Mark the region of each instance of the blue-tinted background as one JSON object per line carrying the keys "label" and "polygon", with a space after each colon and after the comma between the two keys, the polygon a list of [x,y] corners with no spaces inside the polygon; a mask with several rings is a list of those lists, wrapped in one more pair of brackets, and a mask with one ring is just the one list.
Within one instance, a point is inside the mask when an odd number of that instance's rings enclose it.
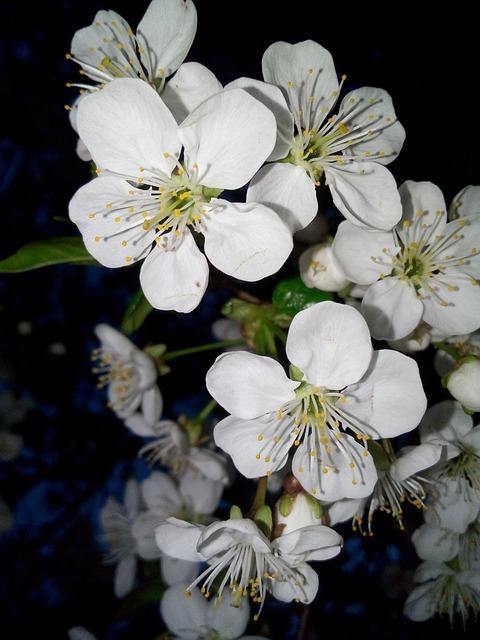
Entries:
{"label": "blue-tinted background", "polygon": [[[138,616],[124,616],[112,590],[112,568],[102,564],[98,533],[98,511],[109,494],[120,496],[126,476],[145,472],[136,456],[140,442],[110,414],[90,369],[89,351],[96,345],[92,329],[100,321],[119,327],[126,305],[139,285],[136,271],[60,266],[21,274],[0,275],[0,428],[8,428],[22,436],[25,445],[16,460],[0,464],[0,494],[9,504],[16,518],[14,529],[0,537],[0,640],[25,640],[38,637],[66,640],[69,627],[83,624],[101,640],[152,640],[164,630],[155,607],[145,607]],[[261,55],[273,41],[314,39],[332,52],[338,73],[348,75],[344,90],[369,85],[389,90],[408,137],[399,158],[390,166],[399,184],[407,179],[432,181],[442,188],[448,203],[466,184],[480,184],[478,117],[479,41],[469,3],[453,3],[448,12],[418,13],[415,6],[322,3],[227,1],[197,0],[198,34],[187,59],[207,64],[223,84],[243,75],[261,79]],[[147,6],[147,2],[84,0],[80,2],[53,0],[28,7],[18,2],[0,2],[0,260],[32,240],[77,233],[67,219],[68,200],[89,178],[89,168],[75,154],[76,138],[63,105],[73,102],[75,93],[65,85],[79,77],[76,65],[65,58],[74,31],[91,23],[98,9],[116,9],[135,29]],[[410,513],[405,534],[385,516],[377,515],[374,538],[364,539],[345,530],[346,546],[339,558],[321,564],[319,596],[310,608],[310,631],[303,640],[363,637],[391,639],[449,637],[448,621],[409,622],[401,611],[417,561],[407,534],[419,524],[419,514]],[[193,314],[153,313],[135,338],[141,346],[150,337],[168,343],[170,349],[211,341],[211,323],[229,293],[215,287]],[[204,374],[215,356],[209,353],[179,364],[162,382],[167,415],[175,417],[182,409],[194,415],[204,404]],[[272,640],[295,638],[300,606],[272,606]],[[443,395],[439,382],[431,369],[423,368],[424,384],[432,402]],[[178,387],[185,389],[185,402],[179,403]],[[428,354],[419,355],[419,364],[430,363]],[[478,627],[471,626],[471,637],[478,637]],[[269,282],[258,285],[268,292]]]}

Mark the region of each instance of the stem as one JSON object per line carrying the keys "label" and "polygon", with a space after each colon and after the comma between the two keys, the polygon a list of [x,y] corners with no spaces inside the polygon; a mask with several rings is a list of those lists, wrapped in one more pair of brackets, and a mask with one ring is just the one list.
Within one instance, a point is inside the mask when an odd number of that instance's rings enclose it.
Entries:
{"label": "stem", "polygon": [[266,496],[268,477],[263,475],[258,481],[256,490],[254,498],[248,514],[244,517],[254,519],[256,513],[260,507],[265,505],[266,501]]}
{"label": "stem", "polygon": [[458,360],[460,356],[457,352],[452,346],[447,343],[443,342],[432,342],[432,346],[445,352],[449,355],[455,360]]}
{"label": "stem", "polygon": [[233,346],[245,344],[246,341],[242,338],[238,338],[238,339],[222,341],[198,346],[194,347],[189,347],[187,348],[169,352],[163,356],[163,360],[167,361],[177,357],[183,356],[210,350],[226,348]]}
{"label": "stem", "polygon": [[201,412],[196,416],[195,421],[199,423],[203,423],[211,412],[217,405],[217,400],[213,399],[209,401],[209,402]]}

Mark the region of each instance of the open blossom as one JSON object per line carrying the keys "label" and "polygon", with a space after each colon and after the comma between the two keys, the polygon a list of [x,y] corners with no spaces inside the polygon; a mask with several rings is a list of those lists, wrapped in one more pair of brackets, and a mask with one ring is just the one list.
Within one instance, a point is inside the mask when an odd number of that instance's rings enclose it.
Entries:
{"label": "open blossom", "polygon": [[244,636],[250,617],[250,608],[248,600],[242,600],[239,606],[232,607],[227,601],[218,602],[214,598],[206,599],[197,588],[192,589],[188,598],[183,597],[188,584],[182,585],[178,584],[170,587],[165,591],[160,604],[161,615],[168,629],[175,634],[172,640],[268,640],[259,636]]}
{"label": "open blossom", "polygon": [[[244,281],[256,281],[273,274],[283,265],[293,247],[292,233],[271,208],[255,203],[235,203],[218,197],[224,189],[238,189],[247,183],[271,151],[275,140],[275,118],[266,107],[242,89],[224,90],[207,99],[178,126],[173,116],[154,89],[140,79],[124,78],[108,84],[105,88],[84,98],[78,108],[78,130],[98,168],[99,176],[80,188],[70,201],[69,215],[81,232],[88,251],[104,266],[118,268],[141,262],[140,283],[147,299],[154,308],[189,312],[198,306],[207,288],[209,273],[208,260],[223,273]],[[204,254],[197,244],[200,239],[204,242]]]}
{"label": "open blossom", "polygon": [[98,385],[102,388],[106,386],[109,406],[120,419],[127,419],[140,409],[143,413],[146,421],[150,422],[157,418],[163,408],[163,399],[157,384],[158,375],[154,361],[149,355],[137,347],[129,338],[119,331],[104,323],[95,326],[95,333],[100,342],[100,347],[92,352],[92,359],[97,363],[93,370],[98,376]]}
{"label": "open blossom", "polygon": [[319,44],[311,40],[298,43],[276,42],[268,47],[262,58],[263,82],[242,78],[231,84],[244,87],[268,105],[276,115],[278,127],[277,143],[266,165],[255,176],[248,189],[247,198],[276,208],[294,232],[306,227],[314,218],[318,209],[316,189],[324,183],[329,189],[334,203],[343,216],[359,227],[370,227],[388,230],[401,218],[401,208],[395,180],[385,165],[393,161],[402,148],[405,138],[405,131],[396,116],[390,95],[380,88],[364,87],[349,92],[337,107],[344,79],[339,82],[331,54]]}
{"label": "open blossom", "polygon": [[[231,518],[225,521],[217,521],[205,527],[169,517],[166,522],[160,524],[156,530],[157,545],[169,556],[205,562],[208,566],[187,588],[186,595],[199,584],[205,596],[215,595],[214,600],[220,603],[225,597],[224,591],[231,590],[230,602],[236,607],[248,595],[262,609],[267,593],[271,594],[283,603],[297,600],[307,604],[314,599],[318,588],[318,575],[307,561],[329,559],[339,554],[343,544],[343,538],[332,529],[321,524],[304,527],[270,541],[253,520],[246,518]],[[220,574],[222,579],[217,583],[216,579]]]}
{"label": "open blossom", "polygon": [[376,511],[387,513],[396,519],[401,529],[404,530],[403,520],[405,503],[409,503],[420,509],[424,509],[426,505],[427,490],[429,481],[421,472],[433,466],[440,458],[442,451],[442,447],[427,443],[414,446],[406,446],[395,453],[390,441],[386,440],[381,443],[374,441],[369,442],[369,447],[374,459],[377,468],[378,478],[371,495],[365,498],[357,499],[349,499],[345,498],[325,506],[326,515],[325,522],[331,526],[352,519],[352,530],[359,531],[363,535],[373,535],[373,517]]}
{"label": "open blossom", "polygon": [[446,563],[429,561],[425,561],[418,566],[413,577],[415,585],[404,604],[403,613],[409,618],[418,622],[427,620],[437,615],[448,617],[451,627],[454,627],[459,619],[465,625],[470,615],[475,619],[480,611],[480,572],[478,567],[467,569],[457,569],[450,566]]}
{"label": "open blossom", "polygon": [[[94,83],[73,83],[69,85],[80,89],[80,94],[69,112],[71,124],[76,131],[77,104],[90,92],[97,91],[113,80],[125,77],[139,78],[152,85],[175,115],[177,122],[181,122],[192,109],[205,99],[223,87],[214,74],[203,65],[196,62],[184,62],[193,42],[197,27],[197,14],[195,6],[191,0],[152,0],[149,5],[135,32],[123,17],[111,10],[101,10],[97,12],[91,25],[77,30],[72,39],[70,53],[67,57],[79,64],[82,75]],[[80,139],[78,149],[80,157],[89,161],[90,155]]]}
{"label": "open blossom", "polygon": [[468,200],[472,207],[469,211],[463,210],[463,215],[448,221],[444,197],[439,188],[430,182],[405,181],[399,188],[403,209],[403,218],[392,231],[376,231],[360,229],[348,221],[340,222],[332,247],[334,259],[353,282],[369,286],[361,301],[361,310],[368,323],[373,337],[388,340],[398,340],[408,335],[423,321],[435,329],[449,335],[468,333],[480,328],[480,291],[477,284],[480,273],[480,201]]}
{"label": "open blossom", "polygon": [[306,491],[321,500],[332,501],[345,497],[360,498],[370,495],[377,480],[377,472],[367,444],[370,439],[390,438],[410,431],[416,427],[426,409],[426,400],[416,362],[408,356],[393,350],[373,350],[369,331],[365,321],[355,308],[326,300],[301,311],[292,319],[286,343],[286,355],[291,364],[289,378],[281,364],[269,357],[246,352],[221,353],[207,373],[206,382],[210,394],[231,414],[218,422],[214,429],[214,439],[217,445],[229,454],[238,470],[247,477],[253,478],[271,474],[286,465],[290,449],[294,449],[292,471]]}

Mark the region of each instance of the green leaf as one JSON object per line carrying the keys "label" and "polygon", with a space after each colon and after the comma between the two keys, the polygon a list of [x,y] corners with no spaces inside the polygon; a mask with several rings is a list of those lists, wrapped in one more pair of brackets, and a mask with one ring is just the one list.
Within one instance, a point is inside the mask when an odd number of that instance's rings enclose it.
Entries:
{"label": "green leaf", "polygon": [[310,288],[305,285],[299,276],[286,280],[282,281],[277,284],[273,292],[272,298],[272,302],[278,310],[291,316],[295,316],[298,312],[319,302],[335,299],[333,292],[327,292],[314,288]]}
{"label": "green leaf", "polygon": [[18,273],[58,264],[71,263],[85,265],[100,265],[88,252],[81,237],[59,237],[45,240],[35,241],[24,246],[15,253],[8,257],[0,261],[0,273]]}
{"label": "green leaf", "polygon": [[128,335],[138,330],[153,308],[145,297],[141,288],[139,289],[129,304],[126,310],[122,323],[122,331]]}

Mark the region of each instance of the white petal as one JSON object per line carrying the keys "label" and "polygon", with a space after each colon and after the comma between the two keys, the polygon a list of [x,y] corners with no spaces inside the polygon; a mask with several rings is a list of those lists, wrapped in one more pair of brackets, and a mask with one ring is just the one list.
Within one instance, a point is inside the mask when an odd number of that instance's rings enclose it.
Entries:
{"label": "white petal", "polygon": [[396,182],[393,176],[387,168],[377,163],[360,161],[342,165],[329,165],[325,167],[325,173],[326,183],[330,189],[334,203],[344,217],[357,226],[387,231],[393,228],[402,216],[401,204]]}
{"label": "white petal", "polygon": [[162,98],[174,115],[179,124],[202,102],[222,89],[222,85],[213,73],[202,64],[195,62],[188,62],[181,65],[177,72],[168,81],[162,94]]}
{"label": "white petal", "polygon": [[312,457],[310,449],[302,443],[296,449],[292,463],[292,472],[302,485],[304,489],[322,501],[332,502],[344,498],[362,498],[371,495],[378,477],[372,455],[365,455],[365,449],[349,435],[343,434],[342,439],[342,452],[336,446],[332,446],[329,452],[322,448],[320,459]]}
{"label": "white petal", "polygon": [[201,221],[205,240],[205,253],[212,264],[225,274],[246,281],[257,281],[276,273],[283,265],[293,249],[293,240],[291,232],[274,211],[260,204],[254,203],[230,203],[226,201],[217,200],[209,215]]}
{"label": "white petal", "polygon": [[230,455],[235,466],[245,477],[256,478],[268,475],[284,467],[288,459],[288,453],[296,437],[294,433],[274,446],[268,448],[268,456],[263,450],[262,443],[271,444],[275,436],[276,422],[266,422],[259,419],[251,420],[244,420],[230,415],[216,423],[214,430],[214,438],[216,445]]}
{"label": "white petal", "polygon": [[[418,211],[430,212],[432,216],[435,216],[435,228],[434,233],[441,235],[447,222],[445,200],[442,192],[438,186],[430,182],[426,181],[417,182],[410,180],[406,180],[399,188],[399,192],[401,199],[403,212],[402,219],[412,222],[416,219]],[[442,212],[443,215],[436,214],[437,211]]]}
{"label": "white petal", "polygon": [[207,613],[208,626],[214,629],[218,632],[218,637],[225,638],[225,640],[236,639],[243,640],[240,638],[247,627],[250,617],[250,611],[249,600],[243,597],[239,606],[231,606],[230,602],[226,598],[216,603],[214,598],[210,600]]}
{"label": "white petal", "polygon": [[300,384],[289,379],[281,365],[270,357],[262,356],[245,351],[238,351],[220,354],[206,375],[206,383],[207,389],[214,399],[228,412],[240,418],[249,419],[278,411],[287,402],[295,398],[294,389]]}
{"label": "white petal", "polygon": [[254,97],[259,100],[271,110],[275,117],[277,125],[277,137],[274,149],[266,161],[272,161],[281,159],[288,155],[290,149],[294,142],[294,120],[283,94],[279,88],[271,84],[251,78],[241,77],[226,85],[226,88],[232,88],[237,87],[245,89]]}
{"label": "white petal", "polygon": [[360,382],[346,390],[345,401],[340,408],[352,417],[352,421],[359,419],[366,434],[375,439],[382,438],[391,438],[409,432],[417,426],[422,418],[427,407],[427,400],[420,377],[418,365],[414,359],[395,350],[384,349],[374,352],[369,369]]}
{"label": "white petal", "polygon": [[197,27],[197,14],[195,6],[192,0],[152,0],[138,25],[136,33],[141,54],[141,59],[149,73],[149,78],[160,77],[168,78],[180,66],[189,51],[195,36]]}
{"label": "white petal", "polygon": [[[405,140],[406,134],[405,129],[397,119],[391,97],[385,90],[371,87],[363,87],[347,93],[342,101],[339,111],[341,116],[343,112],[349,113],[348,125],[350,130],[354,129],[356,135],[360,140],[348,146],[344,152],[346,156],[365,157],[369,155],[375,155],[375,162],[386,164],[394,160],[401,150]],[[360,131],[369,132],[369,134],[362,137],[358,136]],[[354,101],[357,106],[352,109],[350,104]]]}
{"label": "white petal", "polygon": [[434,584],[426,583],[414,588],[406,600],[403,607],[403,612],[407,617],[416,622],[420,622],[425,621],[431,618],[437,613],[438,607],[438,590]]}
{"label": "white petal", "polygon": [[442,446],[433,444],[424,443],[413,447],[403,455],[401,454],[402,450],[398,452],[396,460],[391,465],[389,469],[390,475],[396,480],[401,482],[414,475],[432,466],[437,463],[441,456],[442,450]]}
{"label": "white petal", "polygon": [[177,244],[173,250],[166,251],[160,248],[153,249],[142,265],[140,272],[140,283],[147,299],[154,308],[162,310],[173,310],[187,314],[199,305],[207,288],[209,271],[207,260],[203,254],[198,248],[192,235],[189,231],[183,237],[181,243]]}
{"label": "white petal", "polygon": [[88,631],[82,627],[71,627],[68,632],[69,640],[97,640],[95,636]]}
{"label": "white petal", "polygon": [[264,166],[255,174],[250,182],[247,192],[247,202],[259,202],[274,210],[289,227],[293,233],[306,227],[314,218],[318,210],[318,204],[315,186],[311,179],[303,168],[289,163],[273,163]]}
{"label": "white petal", "polygon": [[[288,98],[292,112],[297,114],[304,110],[306,98],[304,93],[308,91],[308,99],[313,96],[313,100],[308,102],[309,110],[313,107],[311,119],[307,122],[305,128],[318,127],[330,110],[332,104],[331,97],[338,90],[339,84],[332,56],[328,50],[312,40],[307,40],[302,42],[291,44],[282,41],[274,43],[267,48],[262,59],[262,68],[264,79],[268,82],[276,85],[286,92],[288,86]],[[308,82],[308,89],[304,88]]]}
{"label": "white petal", "polygon": [[166,521],[159,524],[156,529],[156,541],[162,553],[166,554],[175,558],[195,562],[200,562],[204,560],[204,556],[197,552],[197,543],[204,527],[200,525],[193,524],[170,516]]}
{"label": "white petal", "polygon": [[191,468],[187,468],[182,474],[179,479],[179,488],[185,500],[185,502],[194,513],[212,515],[218,506],[224,490],[224,485],[218,481],[208,478],[195,469]]}
{"label": "white petal", "polygon": [[183,497],[176,483],[168,473],[160,471],[154,471],[141,483],[142,494],[146,505],[149,509],[158,513],[162,513],[165,518],[171,515],[175,515],[175,512],[180,510],[184,505]]}
{"label": "white petal", "polygon": [[451,399],[447,399],[436,403],[428,408],[419,425],[419,434],[422,443],[430,443],[444,445],[452,444],[456,445],[452,455],[458,455],[458,444],[462,441],[464,436],[472,430],[473,422],[472,417],[465,412],[458,401]]}
{"label": "white petal", "polygon": [[208,601],[198,589],[193,589],[190,595],[186,596],[185,591],[188,585],[184,583],[171,586],[164,593],[160,602],[160,611],[165,624],[171,632],[178,635],[184,640],[200,640],[202,636],[202,628],[208,623]]}
{"label": "white petal", "polygon": [[294,567],[294,572],[298,575],[288,580],[271,580],[270,587],[273,596],[282,602],[290,602],[297,599],[301,602],[307,604],[313,601],[318,591],[318,583],[319,585],[318,573],[307,564],[302,562],[298,564]]}
{"label": "white petal", "polygon": [[437,562],[447,562],[455,557],[459,551],[459,537],[456,533],[432,524],[425,523],[412,533],[411,539],[417,554],[422,560],[429,560]]}
{"label": "white petal", "polygon": [[122,598],[132,590],[135,583],[137,566],[137,560],[136,556],[132,554],[127,556],[120,561],[116,566],[114,578],[114,584],[113,586],[115,595],[119,598]]}
{"label": "white petal", "polygon": [[155,529],[158,524],[164,520],[162,516],[152,511],[144,511],[138,515],[132,524],[131,533],[136,542],[136,551],[139,557],[145,560],[151,561],[160,559],[161,553],[156,542],[155,533]]}
{"label": "white petal", "polygon": [[146,197],[150,199],[148,195],[132,186],[125,180],[107,176],[92,180],[78,189],[71,199],[69,205],[69,217],[77,226],[82,234],[85,245],[90,254],[104,266],[112,268],[128,266],[135,260],[141,260],[150,252],[155,230],[145,230],[141,228],[143,220],[139,214],[138,223],[129,210],[132,204],[132,192],[134,193],[136,202]]}
{"label": "white petal", "polygon": [[141,405],[142,413],[146,422],[150,425],[154,425],[159,419],[163,410],[163,398],[159,388],[156,385],[144,391],[142,398],[142,403]]}
{"label": "white petal", "polygon": [[379,340],[398,340],[410,334],[418,325],[422,317],[424,308],[422,302],[418,299],[414,290],[408,282],[394,277],[387,277],[372,284],[367,290],[362,300],[361,309],[362,314],[367,322],[373,337]]}
{"label": "white petal", "polygon": [[[362,229],[345,219],[338,226],[332,245],[332,253],[333,261],[337,263],[348,278],[353,282],[364,285],[377,281],[381,275],[389,275],[393,267],[392,259],[397,253],[392,232],[367,229]],[[371,256],[375,257],[374,261]]]}
{"label": "white petal", "polygon": [[133,78],[119,78],[109,83],[101,90],[94,92],[84,98],[78,105],[77,124],[79,134],[92,156],[94,162],[101,169],[105,169],[138,179],[144,179],[148,176],[157,176],[160,172],[169,177],[182,147],[177,134],[177,125],[173,116],[156,91],[145,81]]}
{"label": "white petal", "polygon": [[359,312],[351,306],[326,300],[307,308],[296,314],[291,323],[287,338],[286,351],[289,361],[305,373],[306,380],[317,386],[338,390],[360,379],[367,369],[372,352],[371,338],[367,325]]}
{"label": "white petal", "polygon": [[264,162],[274,147],[276,136],[276,123],[272,112],[260,102],[242,89],[226,89],[215,94],[199,105],[183,122],[178,131],[179,136],[185,147],[185,161],[188,168],[196,166],[197,183],[214,188],[236,189],[245,185]]}
{"label": "white petal", "polygon": [[275,539],[272,544],[276,548],[283,554],[301,556],[304,561],[325,560],[334,557],[340,553],[343,545],[343,539],[341,535],[328,526],[320,524],[316,524],[296,529]]}
{"label": "white petal", "polygon": [[172,586],[176,584],[185,583],[190,584],[198,575],[201,564],[198,562],[193,562],[170,557],[166,555],[162,555],[161,560],[161,576],[166,585]]}

